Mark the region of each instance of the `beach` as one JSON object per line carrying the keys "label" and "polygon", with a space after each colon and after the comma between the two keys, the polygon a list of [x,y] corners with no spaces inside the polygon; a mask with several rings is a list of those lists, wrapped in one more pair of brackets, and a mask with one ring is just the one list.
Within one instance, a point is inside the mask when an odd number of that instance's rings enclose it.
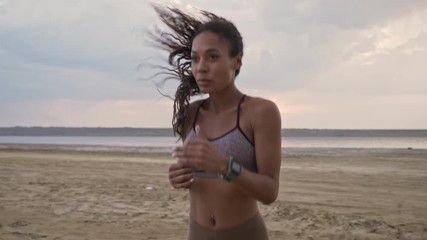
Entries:
{"label": "beach", "polygon": [[[23,148],[14,146],[0,148],[0,240],[29,239],[66,240],[160,239],[165,240],[186,239],[189,203],[188,191],[172,189],[168,181],[168,167],[173,161],[167,152],[148,152],[80,151],[53,149]],[[258,204],[272,240],[293,239],[427,239],[427,150],[411,149],[291,149],[283,153],[279,194],[278,199],[271,205]]]}

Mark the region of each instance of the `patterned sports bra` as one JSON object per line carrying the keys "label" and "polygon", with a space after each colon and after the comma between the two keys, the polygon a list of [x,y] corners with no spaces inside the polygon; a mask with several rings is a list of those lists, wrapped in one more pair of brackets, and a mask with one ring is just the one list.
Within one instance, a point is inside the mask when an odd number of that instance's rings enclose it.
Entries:
{"label": "patterned sports bra", "polygon": [[[239,121],[240,119],[240,104],[244,101],[245,95],[243,95],[238,105],[236,126],[224,134],[218,137],[209,140],[213,145],[215,147],[226,156],[231,156],[244,167],[244,168],[253,172],[257,172],[257,167],[255,155],[255,149],[254,145],[248,138],[244,133],[240,127]],[[185,143],[197,137],[195,129],[196,124],[198,115],[201,107],[204,101],[198,106],[193,122],[192,127],[185,140]],[[203,178],[219,178],[217,173],[209,173],[199,169],[193,168],[193,176]]]}

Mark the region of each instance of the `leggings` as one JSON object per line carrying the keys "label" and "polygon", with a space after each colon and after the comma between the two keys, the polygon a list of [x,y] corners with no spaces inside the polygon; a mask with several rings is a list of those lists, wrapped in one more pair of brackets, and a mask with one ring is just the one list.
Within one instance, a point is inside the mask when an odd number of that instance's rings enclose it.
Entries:
{"label": "leggings", "polygon": [[232,228],[226,229],[222,229],[218,230],[207,228],[198,224],[194,219],[190,219],[188,240],[241,240],[268,240],[268,236],[266,226],[261,216],[258,212],[254,217],[239,225]]}

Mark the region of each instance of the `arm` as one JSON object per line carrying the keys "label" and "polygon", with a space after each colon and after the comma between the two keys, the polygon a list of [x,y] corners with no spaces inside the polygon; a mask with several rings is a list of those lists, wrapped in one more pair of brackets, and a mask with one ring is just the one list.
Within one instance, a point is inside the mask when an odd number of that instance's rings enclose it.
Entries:
{"label": "arm", "polygon": [[[171,164],[168,171],[169,171],[169,181],[172,186],[176,189],[181,189],[179,188],[188,189],[193,181],[192,168],[187,165],[177,162],[172,164]],[[197,101],[190,104],[189,107],[190,117],[190,121],[186,125],[185,129],[185,133],[188,133],[191,127],[192,127],[192,123],[194,118],[197,107],[200,103],[200,101]],[[184,143],[186,136],[185,136],[181,139],[183,143]]]}
{"label": "arm", "polygon": [[[266,204],[274,202],[278,194],[279,178],[281,159],[281,121],[279,111],[275,104],[269,101],[257,99],[250,108],[253,112],[251,121],[254,132],[254,136],[257,166],[258,166],[258,173],[253,173],[248,170],[242,169],[240,176],[231,182],[231,184],[237,184],[245,192],[250,196]],[[228,156],[225,156],[210,144],[203,131],[198,127],[196,127],[198,138],[190,142],[186,145],[174,149],[173,156],[182,164],[188,166],[195,166],[208,172],[225,173],[228,167]]]}
{"label": "arm", "polygon": [[254,139],[257,165],[258,167],[258,173],[254,173],[243,168],[239,177],[232,182],[238,186],[249,195],[265,204],[269,204],[273,202],[277,199],[278,194],[281,159],[281,119],[279,110],[275,104],[266,100],[257,100],[253,109],[252,126],[254,130]]}

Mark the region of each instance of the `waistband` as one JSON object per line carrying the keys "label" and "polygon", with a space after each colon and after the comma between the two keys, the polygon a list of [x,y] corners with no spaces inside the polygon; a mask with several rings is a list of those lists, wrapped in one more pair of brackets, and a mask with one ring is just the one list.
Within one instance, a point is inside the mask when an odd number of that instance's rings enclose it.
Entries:
{"label": "waistband", "polygon": [[195,220],[190,218],[189,231],[188,240],[233,240],[237,239],[254,240],[268,240],[268,236],[267,231],[265,224],[261,215],[257,212],[258,213],[248,220],[234,227],[225,229],[213,229],[202,226],[195,221]]}

